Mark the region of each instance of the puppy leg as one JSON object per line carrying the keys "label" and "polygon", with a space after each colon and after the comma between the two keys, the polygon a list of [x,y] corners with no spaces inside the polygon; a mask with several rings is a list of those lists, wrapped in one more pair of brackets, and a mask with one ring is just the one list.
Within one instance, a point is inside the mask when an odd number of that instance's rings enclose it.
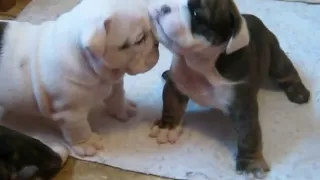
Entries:
{"label": "puppy leg", "polygon": [[231,105],[229,112],[234,125],[234,127],[237,133],[237,144],[238,152],[236,162],[236,170],[242,173],[246,173],[253,174],[257,178],[262,178],[269,169],[269,168],[263,156],[262,149],[262,137],[260,125],[258,118],[258,105],[256,97],[254,92],[249,89],[246,85],[243,84],[236,87],[236,95],[234,101]]}
{"label": "puppy leg", "polygon": [[309,100],[310,96],[310,92],[306,88],[302,82],[297,71],[293,65],[291,61],[284,52],[279,45],[278,41],[275,38],[275,42],[271,50],[270,75],[277,83],[282,90],[283,90],[290,101],[299,104],[307,103]]}
{"label": "puppy leg", "polygon": [[102,149],[103,148],[101,140],[102,140],[100,136],[94,133],[92,133],[91,128],[88,121],[87,122],[88,111],[86,110],[72,110],[74,111],[69,111],[63,114],[62,116],[63,122],[60,127],[62,131],[62,133],[65,139],[71,144],[72,148],[77,155],[82,156],[92,156],[96,154],[98,150]]}
{"label": "puppy leg", "polygon": [[107,113],[112,116],[122,121],[126,121],[136,115],[136,104],[132,101],[128,99],[125,98],[125,93],[123,85],[123,79],[121,82],[114,85],[113,84],[112,92],[108,98],[104,100],[104,101],[106,108]]}
{"label": "puppy leg", "polygon": [[163,102],[162,116],[160,120],[156,121],[151,129],[149,136],[157,138],[157,143],[167,143],[168,141],[171,143],[175,143],[178,139],[182,132],[182,118],[184,114],[189,98],[178,91],[175,86],[173,82],[167,77],[164,87],[162,96]]}

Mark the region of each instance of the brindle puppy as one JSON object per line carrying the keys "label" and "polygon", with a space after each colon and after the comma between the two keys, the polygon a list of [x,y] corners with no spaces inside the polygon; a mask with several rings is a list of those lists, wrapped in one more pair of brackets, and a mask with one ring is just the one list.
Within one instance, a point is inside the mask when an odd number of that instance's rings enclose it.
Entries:
{"label": "brindle puppy", "polygon": [[[174,35],[172,29],[174,22],[165,27],[166,22],[170,20],[169,14],[174,12],[178,8],[172,8],[169,1],[164,3],[155,11],[156,7],[150,8],[150,15],[154,22],[160,41],[175,54],[170,70],[163,73],[163,77],[166,81],[163,91],[163,103],[162,118],[156,122],[150,135],[157,138],[158,143],[175,142],[181,131],[182,120],[189,98],[201,105],[220,109],[231,118],[237,133],[237,146],[238,150],[236,162],[236,169],[241,172],[252,173],[258,178],[270,169],[264,158],[262,150],[262,136],[259,118],[257,94],[264,80],[270,77],[284,92],[291,102],[299,104],[307,103],[310,97],[310,93],[303,84],[297,71],[288,57],[281,48],[276,37],[264,24],[260,19],[253,15],[239,13],[237,8],[232,0],[188,0],[187,5],[191,30],[194,36],[202,37],[207,41],[214,52],[208,59],[212,62],[210,72],[206,72],[207,66],[198,65],[206,61],[206,53],[200,53],[190,58],[194,46],[189,46],[186,51],[178,37],[181,29]],[[204,47],[200,52],[207,52],[208,47]],[[236,40],[238,35],[243,40]],[[174,17],[170,19],[176,22]]]}
{"label": "brindle puppy", "polygon": [[[7,128],[3,126],[0,126],[0,180],[48,180],[54,177],[59,171],[62,167],[68,155],[68,150],[61,146],[52,146],[53,150],[38,140],[30,137],[11,129]],[[26,168],[33,168],[33,172],[23,173]]]}

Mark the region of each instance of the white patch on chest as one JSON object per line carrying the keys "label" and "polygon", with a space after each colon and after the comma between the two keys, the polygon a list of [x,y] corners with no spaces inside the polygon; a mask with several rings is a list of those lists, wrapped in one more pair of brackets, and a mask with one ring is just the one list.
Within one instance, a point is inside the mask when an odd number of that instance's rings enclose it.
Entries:
{"label": "white patch on chest", "polygon": [[206,77],[201,73],[197,72],[186,65],[185,59],[181,58],[174,58],[171,67],[170,71],[170,75],[176,86],[182,93],[186,95],[192,100],[196,103],[202,106],[220,109],[223,112],[227,113],[228,107],[232,101],[234,96],[233,83],[230,83],[225,80],[217,73],[212,73],[210,77]]}
{"label": "white patch on chest", "polygon": [[228,113],[228,106],[232,103],[234,96],[234,92],[233,85],[217,85],[219,86],[214,86],[213,89],[214,93],[212,101],[212,108],[216,108],[219,109],[225,113]]}

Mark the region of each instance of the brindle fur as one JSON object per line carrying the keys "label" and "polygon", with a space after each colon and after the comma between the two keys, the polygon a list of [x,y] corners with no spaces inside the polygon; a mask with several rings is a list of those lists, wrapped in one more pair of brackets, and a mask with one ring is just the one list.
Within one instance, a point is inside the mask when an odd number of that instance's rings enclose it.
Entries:
{"label": "brindle fur", "polygon": [[[262,135],[259,120],[257,94],[262,84],[266,78],[271,78],[284,92],[291,102],[299,104],[307,103],[310,97],[310,93],[303,84],[297,71],[290,60],[281,48],[276,37],[263,23],[260,19],[253,15],[246,14],[242,14],[247,23],[250,36],[250,41],[249,45],[231,54],[221,54],[217,61],[215,67],[222,76],[231,81],[243,81],[245,82],[233,86],[235,94],[233,101],[228,108],[228,115],[231,119],[237,134],[237,146],[238,150],[236,162],[236,170],[247,173],[253,173],[256,175],[270,170],[263,156]],[[198,11],[198,15],[202,14],[202,19],[191,19],[192,31],[206,37],[214,45],[221,44],[237,34],[240,28],[240,15],[234,3],[230,0],[189,0],[189,11]],[[173,129],[182,123],[182,118],[189,98],[184,95],[175,87],[174,83],[170,78],[170,70],[163,73],[163,77],[166,81],[163,92],[163,106],[162,117],[156,124],[161,128]]]}
{"label": "brindle fur", "polygon": [[[11,129],[7,128],[3,126],[0,126],[0,179],[3,180],[48,180],[53,178],[59,171],[62,167],[62,160],[60,156],[45,144],[38,140],[30,137]],[[38,169],[36,172],[27,177],[23,176],[20,176],[23,169],[27,167],[31,167],[34,166]]]}
{"label": "brindle fur", "polygon": [[174,83],[169,77],[169,71],[165,71],[162,75],[162,76],[166,81],[165,85],[164,86],[162,97],[163,103],[162,114],[162,118],[154,123],[160,128],[165,128],[172,129],[182,124],[182,118],[184,114],[189,98],[183,94],[179,92],[179,90],[175,87]]}

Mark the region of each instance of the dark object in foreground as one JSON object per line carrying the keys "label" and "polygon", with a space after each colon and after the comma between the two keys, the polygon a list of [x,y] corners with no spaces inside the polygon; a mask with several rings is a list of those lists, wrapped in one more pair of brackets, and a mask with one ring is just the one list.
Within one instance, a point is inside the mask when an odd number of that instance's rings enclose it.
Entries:
{"label": "dark object in foreground", "polygon": [[[53,178],[59,171],[61,169],[68,154],[68,152],[63,146],[52,149],[40,141],[11,129],[7,128],[3,126],[0,126],[0,179],[3,180],[48,180]],[[29,176],[25,177],[21,172],[25,168],[32,168],[37,170]]]}
{"label": "dark object in foreground", "polygon": [[1,12],[5,12],[9,10],[16,5],[16,0],[0,0],[0,10]]}

